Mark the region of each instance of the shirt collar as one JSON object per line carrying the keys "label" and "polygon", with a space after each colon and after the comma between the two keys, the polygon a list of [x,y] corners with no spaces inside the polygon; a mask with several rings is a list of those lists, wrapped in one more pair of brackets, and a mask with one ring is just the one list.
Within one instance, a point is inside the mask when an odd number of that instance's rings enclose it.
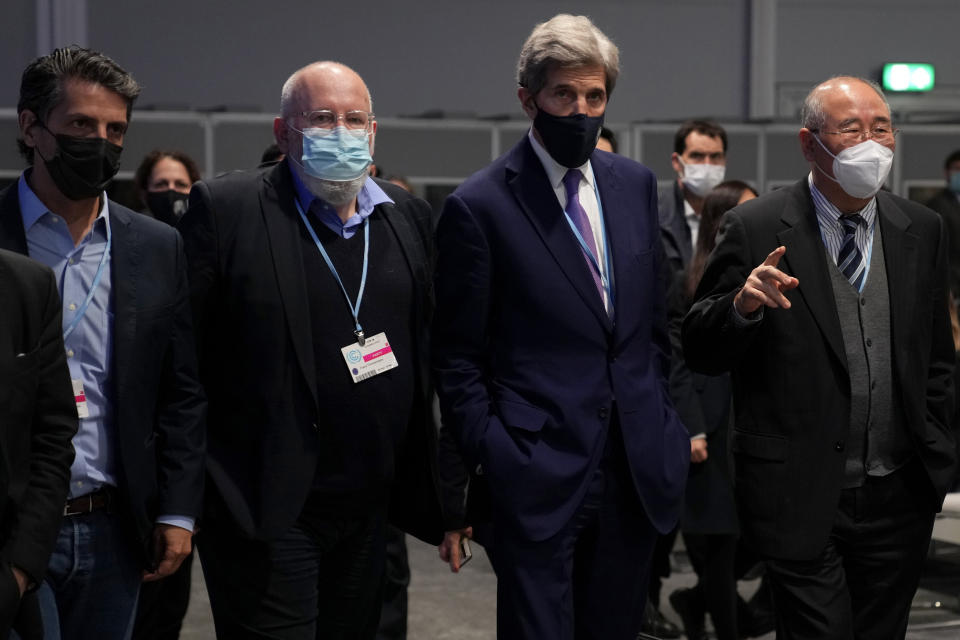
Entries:
{"label": "shirt collar", "polygon": [[373,179],[368,177],[357,196],[357,212],[345,223],[341,222],[333,207],[311,192],[301,179],[293,166],[288,166],[292,176],[297,199],[304,211],[308,213],[315,200],[320,203],[317,215],[328,225],[336,219],[342,228],[350,228],[358,225],[371,214],[376,206],[380,204],[394,202],[377,184]]}
{"label": "shirt collar", "polygon": [[825,222],[831,222],[838,225],[840,224],[839,219],[842,215],[848,215],[859,214],[864,220],[868,229],[872,227],[876,217],[877,207],[876,196],[872,197],[864,208],[851,214],[844,214],[820,192],[814,184],[812,171],[808,176],[808,183],[818,219]]}
{"label": "shirt collar", "polygon": [[[552,188],[555,190],[561,189],[563,179],[569,169],[561,165],[552,158],[549,153],[535,137],[532,128],[528,131],[528,137],[538,158],[539,158],[546,172]],[[585,163],[578,168],[590,187],[594,188],[594,176],[589,158]]]}
{"label": "shirt collar", "polygon": [[[59,215],[49,210],[30,187],[27,181],[27,176],[32,169],[27,169],[20,176],[18,180],[18,199],[25,233],[29,232],[32,227],[46,214]],[[103,192],[100,198],[101,207],[96,220],[104,219],[104,224],[109,225],[109,207],[106,192]]]}
{"label": "shirt collar", "polygon": [[684,197],[683,199],[684,215],[687,220],[695,219],[698,220],[699,216],[693,208],[691,204]]}

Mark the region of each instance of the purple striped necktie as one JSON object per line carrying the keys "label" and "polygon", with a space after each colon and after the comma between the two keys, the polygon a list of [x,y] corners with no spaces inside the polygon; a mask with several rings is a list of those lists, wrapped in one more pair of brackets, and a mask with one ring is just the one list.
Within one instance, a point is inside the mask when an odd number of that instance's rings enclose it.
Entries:
{"label": "purple striped necktie", "polygon": [[[599,265],[599,258],[592,228],[588,217],[579,200],[579,186],[582,175],[579,169],[569,169],[564,177],[563,182],[567,197],[567,203],[566,212],[574,224]],[[583,254],[602,300],[604,299],[604,290],[600,274],[581,245]]]}

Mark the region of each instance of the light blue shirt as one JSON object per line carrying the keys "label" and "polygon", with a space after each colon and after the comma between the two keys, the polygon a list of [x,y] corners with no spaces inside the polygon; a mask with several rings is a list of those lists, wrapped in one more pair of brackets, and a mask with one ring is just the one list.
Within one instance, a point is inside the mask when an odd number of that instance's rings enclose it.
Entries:
{"label": "light blue shirt", "polygon": [[[114,313],[111,292],[112,256],[108,255],[99,284],[81,320],[65,340],[65,346],[71,379],[82,381],[89,416],[79,420],[79,429],[73,440],[75,458],[71,468],[69,494],[71,498],[88,494],[106,485],[117,487],[117,478],[115,409],[112,394],[113,329]],[[48,209],[28,185],[25,172],[18,180],[18,196],[29,256],[49,266],[55,273],[62,302],[63,327],[68,327],[74,320],[93,283],[102,257],[107,245],[107,231],[110,224],[109,206],[106,194],[101,197],[101,209],[88,234],[75,246],[66,221]],[[163,515],[156,521],[193,530],[194,520],[185,516]]]}
{"label": "light blue shirt", "polygon": [[346,239],[351,238],[363,222],[373,211],[376,206],[386,202],[393,203],[392,199],[380,188],[372,178],[367,179],[357,196],[357,211],[345,222],[341,221],[334,207],[311,192],[299,177],[293,166],[289,167],[294,183],[297,199],[305,213],[310,211],[310,206],[317,200],[318,206],[315,211],[318,220],[338,235]]}

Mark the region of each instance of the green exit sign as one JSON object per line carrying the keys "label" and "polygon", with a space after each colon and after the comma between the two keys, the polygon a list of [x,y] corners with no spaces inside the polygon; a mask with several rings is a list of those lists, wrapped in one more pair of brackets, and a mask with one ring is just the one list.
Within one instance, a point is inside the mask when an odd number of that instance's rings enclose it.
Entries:
{"label": "green exit sign", "polygon": [[924,63],[888,63],[883,66],[882,80],[883,90],[901,92],[908,91],[917,92],[930,91],[934,86],[935,73],[933,65]]}

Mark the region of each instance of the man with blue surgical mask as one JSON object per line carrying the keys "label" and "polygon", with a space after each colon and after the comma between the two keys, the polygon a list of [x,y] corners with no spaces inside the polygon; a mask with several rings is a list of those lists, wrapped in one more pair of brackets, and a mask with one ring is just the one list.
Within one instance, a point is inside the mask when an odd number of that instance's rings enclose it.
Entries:
{"label": "man with blue surgical mask", "polygon": [[897,145],[889,105],[874,82],[841,75],[815,86],[804,102],[799,142],[811,173],[793,185],[740,205],[727,213],[683,329],[683,346],[689,368],[711,375],[732,371],[735,414],[732,441],[742,536],[765,562],[776,605],[777,638],[904,638],[911,605],[929,544],[934,517],[955,477],[956,456],[952,431],[954,350],[948,313],[947,237],[943,220],[930,209],[882,190]]}
{"label": "man with blue surgical mask", "polygon": [[189,209],[179,225],[186,247],[203,382],[210,399],[208,477],[203,534],[198,540],[218,637],[373,638],[378,628],[387,521],[436,545],[443,535],[434,481],[435,441],[427,367],[427,327],[432,310],[433,218],[429,205],[392,184],[368,177],[377,127],[367,86],[356,72],[341,64],[321,61],[296,71],[284,84],[273,134],[286,159],[268,169],[234,173],[194,185]]}
{"label": "man with blue surgical mask", "polygon": [[946,181],[946,186],[925,204],[943,217],[950,239],[950,285],[955,301],[960,300],[960,150],[956,150],[949,155],[944,162],[944,173]]}
{"label": "man with blue surgical mask", "polygon": [[727,136],[725,130],[715,122],[704,120],[688,120],[681,125],[674,137],[674,150],[671,156],[671,164],[676,174],[676,180],[669,190],[661,190],[658,197],[660,226],[667,260],[673,270],[678,271],[687,266],[693,254],[693,248],[696,244],[700,213],[706,196],[713,188],[724,180],[727,155]]}

